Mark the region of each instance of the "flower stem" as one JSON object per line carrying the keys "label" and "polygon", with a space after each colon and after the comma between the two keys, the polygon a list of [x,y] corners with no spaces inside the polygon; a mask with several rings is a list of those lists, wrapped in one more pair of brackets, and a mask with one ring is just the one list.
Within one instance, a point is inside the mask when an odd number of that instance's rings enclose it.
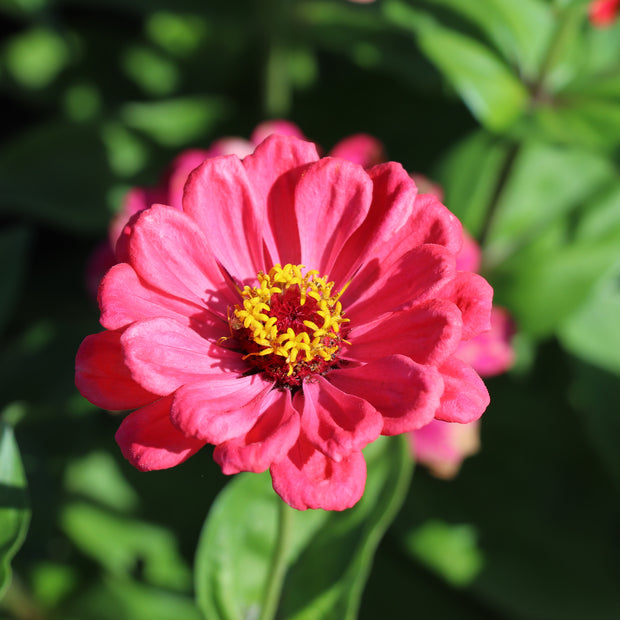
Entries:
{"label": "flower stem", "polygon": [[287,505],[284,501],[279,501],[277,540],[271,563],[270,570],[266,587],[263,605],[259,620],[274,620],[280,599],[286,570],[287,556],[292,529],[293,515],[293,509]]}

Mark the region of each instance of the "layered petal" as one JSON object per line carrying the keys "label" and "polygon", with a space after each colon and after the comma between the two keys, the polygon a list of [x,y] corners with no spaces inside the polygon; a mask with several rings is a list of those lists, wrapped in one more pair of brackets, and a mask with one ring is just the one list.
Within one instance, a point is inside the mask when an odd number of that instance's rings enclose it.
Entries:
{"label": "layered petal", "polygon": [[299,435],[300,427],[300,417],[293,407],[289,390],[271,390],[263,400],[260,416],[252,428],[245,434],[219,444],[214,451],[213,458],[221,467],[224,474],[228,475],[238,473],[242,471],[262,472],[268,469],[272,463],[282,460],[296,441]]}
{"label": "layered petal", "polygon": [[435,415],[436,418],[447,422],[468,423],[478,419],[485,410],[490,401],[488,391],[479,375],[466,363],[452,356],[439,367],[445,385],[440,405]]}
{"label": "layered petal", "polygon": [[258,270],[264,270],[262,236],[265,207],[264,203],[256,198],[254,190],[249,181],[244,167],[237,155],[229,155],[206,161],[189,175],[183,194],[183,211],[195,221],[206,237],[214,256],[237,281],[244,283],[254,279]]}
{"label": "layered petal", "polygon": [[115,437],[124,457],[135,467],[141,471],[146,471],[166,469],[178,465],[194,454],[204,446],[205,442],[187,436],[179,431],[172,425],[169,415],[172,397],[166,397],[133,412],[124,419],[116,433]]}
{"label": "layered petal", "polygon": [[248,179],[255,193],[256,199],[261,204],[265,205],[267,218],[263,236],[271,264],[300,264],[300,249],[298,229],[294,207],[294,194],[296,184],[306,166],[311,163],[317,161],[319,157],[314,144],[289,137],[272,135],[268,137],[255,149],[254,153],[242,160]]}
{"label": "layered petal", "polygon": [[347,240],[364,219],[370,206],[372,195],[372,182],[364,170],[359,166],[346,161],[332,158],[324,158],[304,170],[295,187],[295,210],[301,245],[301,263],[319,270],[321,274],[330,273],[336,257]]}
{"label": "layered petal", "polygon": [[185,384],[199,381],[207,377],[215,377],[225,374],[240,374],[248,369],[238,353],[222,347],[216,341],[223,333],[218,330],[213,330],[209,341],[192,329],[171,318],[155,318],[136,322],[123,333],[121,340],[125,355],[125,362],[136,382],[149,391],[163,396],[169,394]]}
{"label": "layered petal", "polygon": [[394,313],[373,323],[352,329],[346,338],[351,342],[343,349],[342,357],[357,362],[367,362],[395,354],[402,354],[421,364],[439,364],[455,352],[461,340],[462,326],[461,314],[454,304],[441,300],[432,300],[410,309]]}
{"label": "layered petal", "polygon": [[186,325],[201,323],[211,324],[217,320],[202,307],[190,301],[169,295],[157,289],[150,287],[140,279],[132,267],[126,263],[119,263],[110,269],[101,283],[99,291],[99,303],[101,310],[100,322],[106,329],[119,329],[139,320],[157,317],[164,317],[173,318]]}
{"label": "layered petal", "polygon": [[170,207],[155,205],[141,214],[133,226],[129,241],[130,263],[140,278],[149,286],[206,308],[225,318],[227,306],[239,300],[234,289],[229,287],[220,270],[203,233],[196,223],[185,214]]}
{"label": "layered petal", "polygon": [[124,410],[142,406],[157,399],[157,395],[148,391],[139,385],[132,379],[129,369],[125,364],[123,352],[120,341],[121,336],[120,332],[112,331],[106,331],[86,337],[79,347],[76,358],[75,384],[82,395],[95,405],[104,409],[113,410]]}
{"label": "layered petal", "polygon": [[176,392],[171,409],[171,420],[179,430],[189,436],[197,438],[213,444],[218,444],[245,435],[256,423],[260,415],[263,400],[273,385],[260,375],[240,376],[236,373],[224,374],[211,377],[200,382],[185,385]]}
{"label": "layered petal", "polygon": [[408,243],[409,235],[401,237],[400,232],[406,225],[413,213],[417,190],[413,181],[400,164],[391,162],[370,168],[367,172],[373,184],[373,192],[372,201],[364,222],[349,239],[342,249],[331,273],[330,277],[340,286],[347,282],[368,259],[365,257],[372,257],[373,263],[381,264],[394,250],[403,244],[402,254],[413,247]]}
{"label": "layered petal", "polygon": [[360,325],[373,320],[385,313],[398,310],[406,306],[421,303],[438,295],[439,291],[447,287],[454,277],[455,257],[443,247],[429,244],[414,249],[398,257],[393,261],[387,260],[383,263],[377,260],[369,261],[354,278],[342,297],[347,316],[353,325]]}
{"label": "layered petal", "polygon": [[420,428],[431,421],[438,406],[444,387],[442,377],[434,367],[417,364],[403,355],[392,355],[362,366],[352,367],[332,371],[329,375],[329,381],[344,392],[357,395],[372,405],[383,416],[383,426],[381,433],[385,435],[394,435]]}
{"label": "layered petal", "polygon": [[335,461],[340,461],[353,452],[360,450],[379,436],[383,425],[381,415],[365,400],[354,394],[343,392],[321,376],[317,376],[303,385],[303,392],[296,393],[294,402],[295,408],[301,412],[302,418],[301,424],[306,438],[321,452]]}
{"label": "layered petal", "polygon": [[450,300],[458,306],[461,311],[463,319],[463,330],[462,339],[466,340],[490,329],[490,316],[493,294],[493,289],[485,279],[477,274],[468,272],[457,272],[456,277],[448,283],[438,296]]}
{"label": "layered petal", "polygon": [[274,489],[283,500],[291,506],[299,510],[311,509],[342,510],[349,508],[356,504],[363,494],[366,478],[366,465],[362,452],[353,452],[348,456],[337,462],[315,449],[312,443],[302,434],[285,458],[271,466],[270,470]]}

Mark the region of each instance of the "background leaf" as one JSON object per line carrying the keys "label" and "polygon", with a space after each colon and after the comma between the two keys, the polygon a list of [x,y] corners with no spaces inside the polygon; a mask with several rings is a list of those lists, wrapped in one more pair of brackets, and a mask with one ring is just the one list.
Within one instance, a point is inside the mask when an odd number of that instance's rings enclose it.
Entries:
{"label": "background leaf", "polygon": [[0,418],[0,495],[1,499],[0,504],[0,599],[8,586],[11,578],[10,562],[25,538],[30,516],[28,505],[26,480],[18,448],[11,427]]}

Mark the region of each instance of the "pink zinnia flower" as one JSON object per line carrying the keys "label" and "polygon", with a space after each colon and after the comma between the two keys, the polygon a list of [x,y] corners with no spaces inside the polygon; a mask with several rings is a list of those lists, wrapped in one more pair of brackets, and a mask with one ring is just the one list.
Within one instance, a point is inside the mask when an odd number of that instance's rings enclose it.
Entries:
{"label": "pink zinnia flower", "polygon": [[[410,433],[412,449],[416,460],[426,466],[437,476],[447,478],[456,475],[463,460],[478,451],[480,444],[480,427],[477,421],[466,424],[452,423],[436,419],[421,429]],[[489,330],[461,343],[457,351],[457,357],[468,363],[482,376],[492,376],[506,371],[513,365],[514,353],[511,342],[515,327],[506,309],[493,306],[491,310],[491,326]],[[370,134],[360,133],[343,138],[329,153],[369,168],[386,160],[383,143]],[[463,246],[455,259],[458,271],[478,272],[481,264],[481,251],[474,239],[464,230]],[[440,186],[419,173],[409,173],[420,192],[432,194],[442,201],[444,192]]]}
{"label": "pink zinnia flower", "polygon": [[590,21],[594,26],[601,27],[606,27],[611,25],[616,18],[620,9],[620,0],[594,0],[589,5],[588,12]]}
{"label": "pink zinnia flower", "polygon": [[417,195],[415,184],[398,163],[384,163],[368,170],[339,158],[319,158],[314,145],[292,137],[271,136],[243,160],[231,155],[207,160],[189,175],[182,197],[183,211],[157,204],[134,217],[119,253],[127,261],[115,265],[104,278],[99,293],[103,332],[86,337],[77,354],[76,383],[81,393],[97,406],[112,410],[137,409],[123,420],[116,436],[124,456],[141,471],[168,468],[183,462],[207,443],[215,445],[214,457],[226,474],[270,470],[275,491],[294,508],[344,509],[357,503],[363,492],[367,470],[361,449],[380,435],[394,435],[420,428],[435,419],[465,423],[478,419],[488,404],[488,393],[477,373],[455,355],[460,342],[488,329],[492,290],[481,276],[456,270],[455,258],[462,244],[461,224],[433,195]]}

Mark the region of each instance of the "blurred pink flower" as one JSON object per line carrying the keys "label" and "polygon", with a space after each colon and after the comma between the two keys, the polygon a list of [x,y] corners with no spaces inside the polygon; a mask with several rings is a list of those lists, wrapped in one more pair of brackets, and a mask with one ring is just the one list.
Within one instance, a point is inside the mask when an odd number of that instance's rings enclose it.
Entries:
{"label": "blurred pink flower", "polygon": [[103,332],[86,337],[76,359],[76,386],[92,403],[109,410],[137,409],[122,421],[116,437],[124,456],[140,470],[164,469],[180,464],[207,443],[215,445],[214,457],[225,474],[270,469],[275,491],[292,507],[341,510],[356,504],[363,492],[367,470],[361,449],[379,436],[409,432],[437,420],[465,423],[477,420],[489,403],[486,388],[474,370],[456,356],[459,343],[488,329],[492,290],[480,275],[455,269],[462,242],[462,225],[433,195],[418,195],[414,182],[398,163],[386,163],[367,169],[338,158],[319,158],[314,145],[291,136],[273,135],[242,160],[234,154],[206,160],[190,174],[182,192],[182,209],[157,204],[132,217],[119,244],[124,261],[111,268],[98,290]]}
{"label": "blurred pink flower", "polygon": [[595,0],[589,3],[588,11],[590,22],[597,27],[606,27],[611,25],[617,17],[620,9],[620,0]]}
{"label": "blurred pink flower", "polygon": [[[437,420],[433,420],[429,425],[410,434],[411,444],[416,460],[428,467],[435,476],[447,479],[453,477],[457,474],[464,459],[476,453],[480,446],[480,427],[478,421],[466,424],[454,424]],[[514,352],[511,342],[515,331],[514,324],[507,310],[493,305],[491,312],[491,326],[489,330],[460,343],[456,353],[457,357],[472,366],[480,376],[487,377],[503,373],[511,367],[514,361]],[[456,259],[457,270],[477,272],[480,267],[481,257],[480,248],[470,235],[464,231],[464,244]]]}

